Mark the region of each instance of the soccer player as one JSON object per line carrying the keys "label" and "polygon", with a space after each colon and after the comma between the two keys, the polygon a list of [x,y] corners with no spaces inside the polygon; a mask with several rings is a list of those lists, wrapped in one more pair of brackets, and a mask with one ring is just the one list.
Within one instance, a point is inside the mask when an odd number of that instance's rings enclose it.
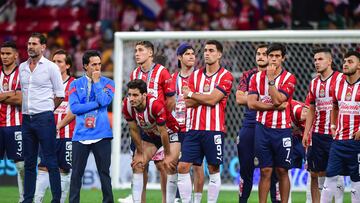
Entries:
{"label": "soccer player", "polygon": [[[132,191],[133,197],[133,201],[137,203],[142,201],[143,177],[144,169],[160,147],[164,146],[164,159],[163,161],[168,175],[167,182],[166,202],[173,203],[175,198],[176,190],[176,168],[180,150],[180,144],[178,138],[179,125],[176,120],[166,108],[162,100],[147,94],[147,85],[142,79],[136,79],[128,82],[128,97],[124,99],[123,106],[123,114],[128,123],[130,130],[130,134],[135,144],[136,148],[134,156],[131,165],[133,169],[133,186]],[[141,128],[146,135],[141,138],[139,128]]]}
{"label": "soccer player", "polygon": [[23,201],[24,164],[22,145],[21,120],[22,120],[21,109],[22,98],[20,90],[19,71],[16,61],[18,58],[18,51],[15,42],[11,41],[7,41],[2,44],[0,49],[2,65],[0,69],[0,140],[0,159],[4,159],[4,153],[8,159],[14,160],[17,171],[17,177],[19,193],[19,202]]}
{"label": "soccer player", "polygon": [[[176,100],[175,109],[173,112],[174,117],[176,118],[180,126],[180,130],[179,135],[180,142],[182,142],[184,136],[186,136],[186,124],[190,124],[189,123],[190,114],[191,110],[186,108],[184,96],[182,90],[184,88],[188,88],[188,82],[189,76],[193,73],[194,69],[195,61],[195,55],[194,48],[190,44],[186,43],[181,43],[177,49],[178,64],[178,68],[180,68],[180,71],[176,71],[173,75],[173,82],[175,82],[176,92]],[[200,203],[201,201],[203,189],[204,179],[204,171],[202,165],[193,165],[194,181],[194,203]]]}
{"label": "soccer player", "polygon": [[[76,79],[70,75],[70,69],[72,66],[72,62],[71,57],[65,50],[59,50],[54,53],[52,60],[59,67],[65,89],[65,97],[61,104],[54,112],[56,127],[57,130],[56,149],[59,166],[61,181],[61,187],[62,191],[60,203],[64,203],[68,193],[70,185],[71,170],[72,154],[72,137],[75,126],[75,115],[69,110],[68,101],[69,89],[71,82]],[[50,184],[49,181],[49,175],[47,170],[42,161],[38,165],[38,171],[34,201],[35,203],[42,202],[46,191]],[[40,152],[40,158],[42,157]]]}
{"label": "soccer player", "polygon": [[[139,66],[134,70],[132,72],[130,76],[130,80],[141,79],[146,82],[147,86],[147,93],[153,96],[162,100],[170,112],[174,109],[175,103],[175,87],[168,69],[163,66],[164,65],[154,63],[154,46],[151,42],[147,41],[138,41],[135,46],[135,58],[136,62]],[[156,160],[155,164],[160,173],[161,189],[162,191],[163,203],[166,198],[166,192],[167,174],[164,167],[160,156],[160,159]],[[144,173],[144,182],[143,196],[142,198],[144,203],[146,199],[146,193],[147,173]],[[146,137],[142,131],[141,133],[142,137]],[[132,143],[132,150],[135,151],[134,146]],[[176,176],[175,179],[169,181],[173,182],[176,181]],[[157,152],[161,154],[161,151]]]}
{"label": "soccer player", "polygon": [[[308,165],[308,169],[311,175],[311,191],[312,201],[316,203],[320,201],[320,194],[319,189],[322,190],[323,186],[325,173],[328,162],[330,148],[333,138],[331,131],[330,117],[333,103],[332,100],[332,93],[331,89],[334,88],[335,82],[341,78],[342,74],[337,71],[332,70],[332,59],[331,50],[327,48],[314,49],[314,63],[318,76],[313,79],[310,84],[308,96],[308,101],[310,105],[305,127],[303,139],[303,143],[304,147],[308,147],[307,159]],[[312,137],[311,135],[312,146],[309,147],[309,142],[310,130],[312,130]],[[341,197],[342,195],[343,191],[337,191]]]}
{"label": "soccer player", "polygon": [[226,104],[233,82],[233,77],[231,73],[219,64],[223,53],[223,47],[221,43],[215,40],[211,40],[206,42],[204,49],[205,68],[198,69],[192,73],[189,79],[189,88],[183,88],[183,93],[186,97],[185,102],[187,107],[191,107],[191,114],[189,131],[182,142],[181,151],[182,155],[178,167],[178,185],[181,198],[184,203],[191,202],[192,190],[190,172],[191,165],[201,165],[205,156],[208,164],[208,168],[210,175],[208,189],[208,202],[216,202],[219,194],[221,182],[219,167],[223,160],[223,143],[226,129],[225,124],[225,110]]}
{"label": "soccer player", "polygon": [[[236,91],[236,100],[239,105],[244,105],[246,109],[245,110],[243,123],[238,135],[237,141],[238,154],[240,165],[240,177],[241,177],[239,185],[239,202],[247,202],[251,192],[253,184],[253,175],[255,167],[254,160],[254,139],[255,135],[256,115],[256,110],[250,110],[247,105],[247,97],[249,89],[249,85],[251,77],[259,71],[264,71],[268,65],[267,52],[267,45],[264,44],[257,47],[255,57],[257,66],[250,70],[246,71],[243,73]],[[276,183],[277,181],[274,173],[272,180],[271,189],[271,194],[272,202],[280,201],[276,194]]]}
{"label": "soccer player", "polygon": [[296,81],[295,76],[285,70],[282,65],[285,60],[286,50],[285,45],[274,43],[268,46],[267,52],[269,64],[266,71],[262,71],[257,73],[251,78],[248,96],[248,105],[250,109],[257,110],[257,122],[255,130],[255,156],[259,164],[261,176],[259,186],[259,202],[265,203],[269,192],[271,175],[274,167],[279,181],[279,185],[281,202],[288,202],[290,186],[288,171],[291,167],[291,128],[290,105],[286,105],[291,101]]}
{"label": "soccer player", "polygon": [[328,163],[326,170],[326,176],[324,186],[321,195],[321,203],[328,203],[332,202],[332,198],[337,189],[337,175],[350,175],[351,183],[351,198],[352,202],[360,202],[360,119],[360,52],[350,51],[344,55],[343,74],[346,76],[338,80],[332,89],[333,103],[331,122],[331,131],[336,129],[335,138],[331,146]]}

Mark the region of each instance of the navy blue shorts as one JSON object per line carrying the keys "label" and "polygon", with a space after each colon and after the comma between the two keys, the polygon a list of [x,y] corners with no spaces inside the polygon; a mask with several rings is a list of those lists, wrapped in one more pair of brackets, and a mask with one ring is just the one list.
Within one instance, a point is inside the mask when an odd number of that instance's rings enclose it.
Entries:
{"label": "navy blue shorts", "polygon": [[[144,141],[154,144],[157,148],[158,150],[162,145],[163,147],[162,143],[161,138],[160,136],[150,136],[145,133],[142,130],[141,132],[141,139]],[[180,142],[178,133],[171,133],[173,134],[169,134],[169,143]],[[136,148],[135,143],[131,140],[130,148],[133,154],[134,154]]]}
{"label": "navy blue shorts", "polygon": [[185,135],[186,137],[187,132],[179,132],[178,135],[180,143],[182,143],[184,139]]}
{"label": "navy blue shorts", "polygon": [[292,133],[291,128],[285,129],[274,129],[266,127],[258,122],[255,129],[255,159],[255,163],[257,160],[259,164],[259,168],[272,167],[278,167],[287,169],[291,168],[292,159],[291,155],[292,147]]}
{"label": "navy blue shorts", "polygon": [[302,138],[298,136],[293,136],[292,139],[292,146],[293,144],[292,153],[292,168],[302,168],[303,162],[304,164],[305,156],[305,150],[302,144]]}
{"label": "navy blue shorts", "polygon": [[333,139],[332,135],[326,134],[312,133],[312,146],[309,147],[308,150],[307,154],[308,170],[314,172],[319,172],[326,171],[327,166],[328,164],[329,154],[331,146]]}
{"label": "navy blue shorts", "polygon": [[223,160],[223,148],[224,138],[225,134],[223,132],[215,131],[199,131],[191,130],[185,136],[181,146],[181,155],[180,162],[185,162],[192,163],[196,165],[201,165],[203,161],[204,155],[209,165],[218,165],[222,164]]}
{"label": "navy blue shorts", "polygon": [[326,174],[327,177],[332,177],[338,175],[350,176],[350,179],[355,182],[360,181],[360,173],[359,169],[360,163],[360,141],[350,140],[334,140],[331,146]]}
{"label": "navy blue shorts", "polygon": [[[72,139],[70,138],[64,138],[62,139],[56,139],[56,153],[58,161],[59,167],[60,168],[66,171],[69,171],[72,167],[71,162],[72,164]],[[39,151],[40,162],[38,165],[41,167],[46,167],[42,162],[42,154],[41,147]]]}
{"label": "navy blue shorts", "polygon": [[3,159],[6,153],[6,157],[11,160],[20,161],[24,160],[22,151],[23,151],[22,141],[22,137],[21,126],[12,126],[8,127],[0,127],[0,159]]}

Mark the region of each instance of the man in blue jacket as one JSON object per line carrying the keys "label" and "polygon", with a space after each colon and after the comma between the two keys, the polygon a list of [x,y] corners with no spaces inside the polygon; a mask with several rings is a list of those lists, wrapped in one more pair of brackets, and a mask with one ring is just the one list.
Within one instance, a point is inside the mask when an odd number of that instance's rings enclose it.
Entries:
{"label": "man in blue jacket", "polygon": [[111,146],[112,132],[107,113],[107,107],[110,105],[114,95],[114,81],[101,75],[101,62],[100,53],[94,50],[87,50],[83,56],[83,64],[86,74],[78,79],[71,83],[69,93],[69,100],[71,112],[76,115],[76,125],[72,141],[73,141],[72,148],[73,152],[72,163],[72,170],[69,199],[70,203],[78,203],[80,200],[80,191],[82,183],[82,179],[90,151],[94,154],[96,164],[100,179],[103,196],[103,203],[113,203],[113,198],[110,174],[109,170],[111,159]]}

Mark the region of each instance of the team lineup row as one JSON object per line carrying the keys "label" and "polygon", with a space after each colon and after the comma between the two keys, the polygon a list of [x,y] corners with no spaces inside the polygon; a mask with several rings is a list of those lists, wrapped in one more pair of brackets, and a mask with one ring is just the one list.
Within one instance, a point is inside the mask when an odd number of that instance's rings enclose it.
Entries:
{"label": "team lineup row", "polygon": [[[288,202],[290,185],[287,171],[305,158],[305,146],[307,150],[306,158],[311,172],[311,194],[313,202],[320,202],[321,177],[326,175],[325,186],[321,193],[321,202],[332,202],[332,194],[337,194],[337,175],[350,175],[352,182],[352,199],[359,201],[359,163],[357,158],[359,153],[360,93],[359,87],[360,65],[358,52],[349,51],[344,57],[343,74],[331,70],[331,52],[327,49],[319,49],[314,51],[314,62],[318,75],[311,83],[306,104],[291,99],[297,79],[282,67],[287,52],[283,44],[274,44],[257,47],[256,52],[257,67],[244,73],[237,88],[236,101],[247,108],[239,135],[238,152],[240,162],[241,182],[239,201],[246,202],[251,191],[254,166],[260,167],[259,202],[266,202],[273,171],[279,182],[279,195],[272,195],[275,201]],[[114,82],[101,75],[101,64],[99,52],[86,51],[83,58],[85,75],[74,82],[67,70],[71,67],[71,59],[65,51],[56,52],[52,59],[56,65],[43,57],[47,39],[36,33],[29,37],[28,48],[29,60],[16,67],[17,52],[15,43],[7,42],[1,46],[2,69],[1,74],[1,131],[0,154],[16,161],[21,202],[32,202],[35,192],[35,201],[40,202],[50,182],[54,202],[64,202],[70,187],[70,202],[80,202],[81,181],[89,152],[94,153],[101,181],[104,202],[113,202],[109,172],[111,139],[112,135],[106,111],[114,95]],[[171,76],[167,68],[153,62],[154,45],[147,41],[139,41],[135,47],[135,60],[139,66],[132,72],[128,86],[128,94],[123,103],[123,114],[128,123],[133,143],[133,179],[132,196],[134,202],[145,202],[147,168],[149,161],[154,160],[160,172],[164,202],[174,202],[177,188],[182,202],[192,202],[192,188],[190,168],[194,170],[194,202],[200,202],[204,180],[201,164],[205,156],[210,174],[208,189],[208,202],[216,202],[220,189],[221,181],[219,166],[223,160],[226,102],[233,83],[233,75],[220,65],[223,49],[220,42],[212,40],[206,42],[203,52],[206,67],[194,70],[195,56],[193,47],[186,43],[180,44],[177,50],[180,70]],[[36,175],[36,168],[39,143],[41,148],[39,170]],[[24,169],[25,158],[25,182],[21,174]]]}

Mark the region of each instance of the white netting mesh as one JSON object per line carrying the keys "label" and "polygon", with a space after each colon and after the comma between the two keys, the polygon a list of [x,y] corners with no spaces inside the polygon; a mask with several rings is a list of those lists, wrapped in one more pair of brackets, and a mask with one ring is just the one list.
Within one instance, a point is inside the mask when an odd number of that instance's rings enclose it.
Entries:
{"label": "white netting mesh", "polygon": [[[228,132],[225,140],[224,159],[224,164],[222,170],[222,183],[227,184],[238,183],[238,174],[234,174],[234,171],[238,171],[238,165],[236,161],[234,167],[234,161],[237,157],[236,136],[240,128],[243,114],[243,108],[237,105],[235,99],[236,86],[237,86],[242,72],[255,66],[255,49],[258,45],[271,42],[271,38],[264,37],[263,40],[256,41],[232,40],[225,40],[219,39],[222,43],[224,48],[222,65],[232,72],[235,79],[233,86],[232,91],[227,104],[227,110],[226,123]],[[297,79],[297,83],[294,98],[301,101],[304,101],[309,83],[314,74],[312,50],[315,47],[327,47],[331,48],[334,58],[334,68],[340,70],[342,61],[343,54],[350,49],[358,49],[358,43],[353,42],[339,43],[333,43],[331,40],[326,43],[305,43],[300,39],[290,42],[284,39],[287,50],[286,60],[284,64],[285,69],[294,74]],[[156,50],[155,55],[165,56],[166,60],[164,65],[169,69],[172,74],[177,68],[176,49],[179,44],[185,41],[191,43],[196,50],[197,63],[197,67],[203,66],[203,59],[202,48],[206,40],[198,39],[190,39],[186,37],[188,39],[169,39],[149,40],[153,43]],[[123,49],[118,51],[123,51],[123,86],[122,93],[125,93],[126,82],[129,80],[129,74],[136,66],[134,60],[134,47],[137,40],[125,40],[123,43]],[[121,122],[121,153],[124,154],[130,153],[130,137],[126,123],[123,119]],[[115,105],[120,105],[120,101],[115,101]],[[130,165],[125,166],[121,162],[121,166],[130,168]],[[275,41],[282,41],[278,39]]]}

